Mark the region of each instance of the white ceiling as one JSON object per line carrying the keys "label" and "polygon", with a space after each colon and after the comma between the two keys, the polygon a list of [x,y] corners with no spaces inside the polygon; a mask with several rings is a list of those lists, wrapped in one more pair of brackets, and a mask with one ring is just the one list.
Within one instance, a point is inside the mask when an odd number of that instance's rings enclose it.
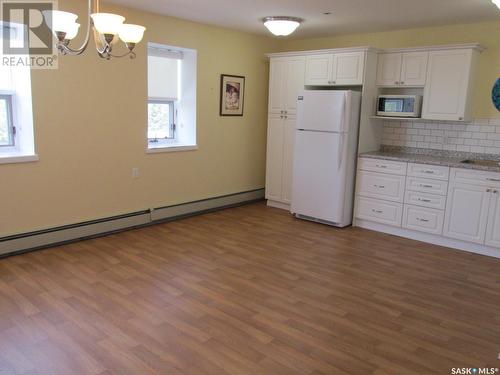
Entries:
{"label": "white ceiling", "polygon": [[[262,17],[282,15],[301,17],[306,21],[292,37],[306,37],[377,31],[457,23],[467,23],[492,20],[500,20],[500,10],[489,0],[111,0],[112,2],[134,8],[194,21],[262,34],[267,33],[261,22]],[[324,16],[325,12],[332,12]]]}

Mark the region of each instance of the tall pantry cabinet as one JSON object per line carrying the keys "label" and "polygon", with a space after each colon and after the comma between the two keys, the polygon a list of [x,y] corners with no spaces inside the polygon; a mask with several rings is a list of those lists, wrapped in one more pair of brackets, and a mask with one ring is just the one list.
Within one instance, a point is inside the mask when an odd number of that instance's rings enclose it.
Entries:
{"label": "tall pantry cabinet", "polygon": [[291,185],[293,162],[294,131],[296,122],[297,102],[298,91],[304,88],[305,60],[304,56],[270,58],[270,65],[269,95],[268,116],[267,150],[266,181],[266,197],[269,205],[283,208],[287,208],[291,201]]}

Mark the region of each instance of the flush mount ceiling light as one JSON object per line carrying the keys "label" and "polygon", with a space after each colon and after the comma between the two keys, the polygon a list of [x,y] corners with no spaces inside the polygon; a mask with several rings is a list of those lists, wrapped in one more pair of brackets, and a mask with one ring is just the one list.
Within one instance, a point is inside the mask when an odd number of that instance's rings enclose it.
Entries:
{"label": "flush mount ceiling light", "polygon": [[[81,55],[86,49],[89,42],[91,29],[93,30],[96,47],[99,56],[108,60],[112,57],[122,57],[126,56],[135,57],[135,53],[133,50],[138,42],[142,40],[145,29],[143,26],[131,24],[124,24],[125,18],[119,15],[99,12],[99,0],[88,0],[88,16],[86,36],[83,43],[79,49],[72,49],[69,45],[71,40],[77,36],[81,24],[76,22],[78,15],[71,13],[57,10],[44,12],[45,21],[52,30],[57,39],[57,47],[59,52],[64,55]],[[112,54],[112,47],[114,44],[116,34],[124,43],[128,50],[127,52],[121,55],[116,55]]]}
{"label": "flush mount ceiling light", "polygon": [[295,17],[279,16],[274,16],[270,17],[267,17],[262,20],[266,28],[273,34],[277,36],[285,36],[289,35],[295,31],[300,25],[303,21],[303,19]]}
{"label": "flush mount ceiling light", "polygon": [[500,0],[492,0],[492,1],[500,10]]}

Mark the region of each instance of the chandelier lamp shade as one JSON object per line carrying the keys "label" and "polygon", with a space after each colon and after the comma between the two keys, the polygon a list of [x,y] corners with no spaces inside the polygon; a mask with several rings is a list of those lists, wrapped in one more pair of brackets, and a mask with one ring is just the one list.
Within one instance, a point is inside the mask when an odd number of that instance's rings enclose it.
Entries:
{"label": "chandelier lamp shade", "polygon": [[[143,38],[145,27],[138,25],[124,23],[125,18],[119,15],[99,12],[99,0],[88,0],[88,16],[86,34],[85,38],[81,46],[75,50],[70,45],[71,40],[77,36],[80,29],[80,25],[77,21],[78,15],[64,11],[54,10],[44,12],[45,21],[51,28],[57,40],[57,47],[59,52],[64,55],[80,55],[87,49],[90,38],[91,31],[93,31],[97,52],[101,58],[109,59],[113,57],[123,57],[128,56],[135,58],[134,48]],[[120,55],[116,55],[112,53],[116,38],[123,41],[128,51]]]}
{"label": "chandelier lamp shade", "polygon": [[279,36],[287,36],[293,33],[300,25],[303,21],[303,19],[295,17],[281,16],[270,16],[263,19],[264,26],[274,35]]}

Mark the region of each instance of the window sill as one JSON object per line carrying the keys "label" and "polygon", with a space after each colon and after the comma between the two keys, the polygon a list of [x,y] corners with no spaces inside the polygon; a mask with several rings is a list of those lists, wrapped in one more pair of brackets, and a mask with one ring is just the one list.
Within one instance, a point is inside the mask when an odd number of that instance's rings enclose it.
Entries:
{"label": "window sill", "polygon": [[0,164],[25,163],[39,161],[39,158],[37,154],[29,155],[14,155],[16,154],[4,155],[0,154]]}
{"label": "window sill", "polygon": [[147,149],[146,153],[149,154],[161,153],[170,152],[189,151],[198,150],[198,146],[196,145],[160,145],[162,146],[152,147]]}

